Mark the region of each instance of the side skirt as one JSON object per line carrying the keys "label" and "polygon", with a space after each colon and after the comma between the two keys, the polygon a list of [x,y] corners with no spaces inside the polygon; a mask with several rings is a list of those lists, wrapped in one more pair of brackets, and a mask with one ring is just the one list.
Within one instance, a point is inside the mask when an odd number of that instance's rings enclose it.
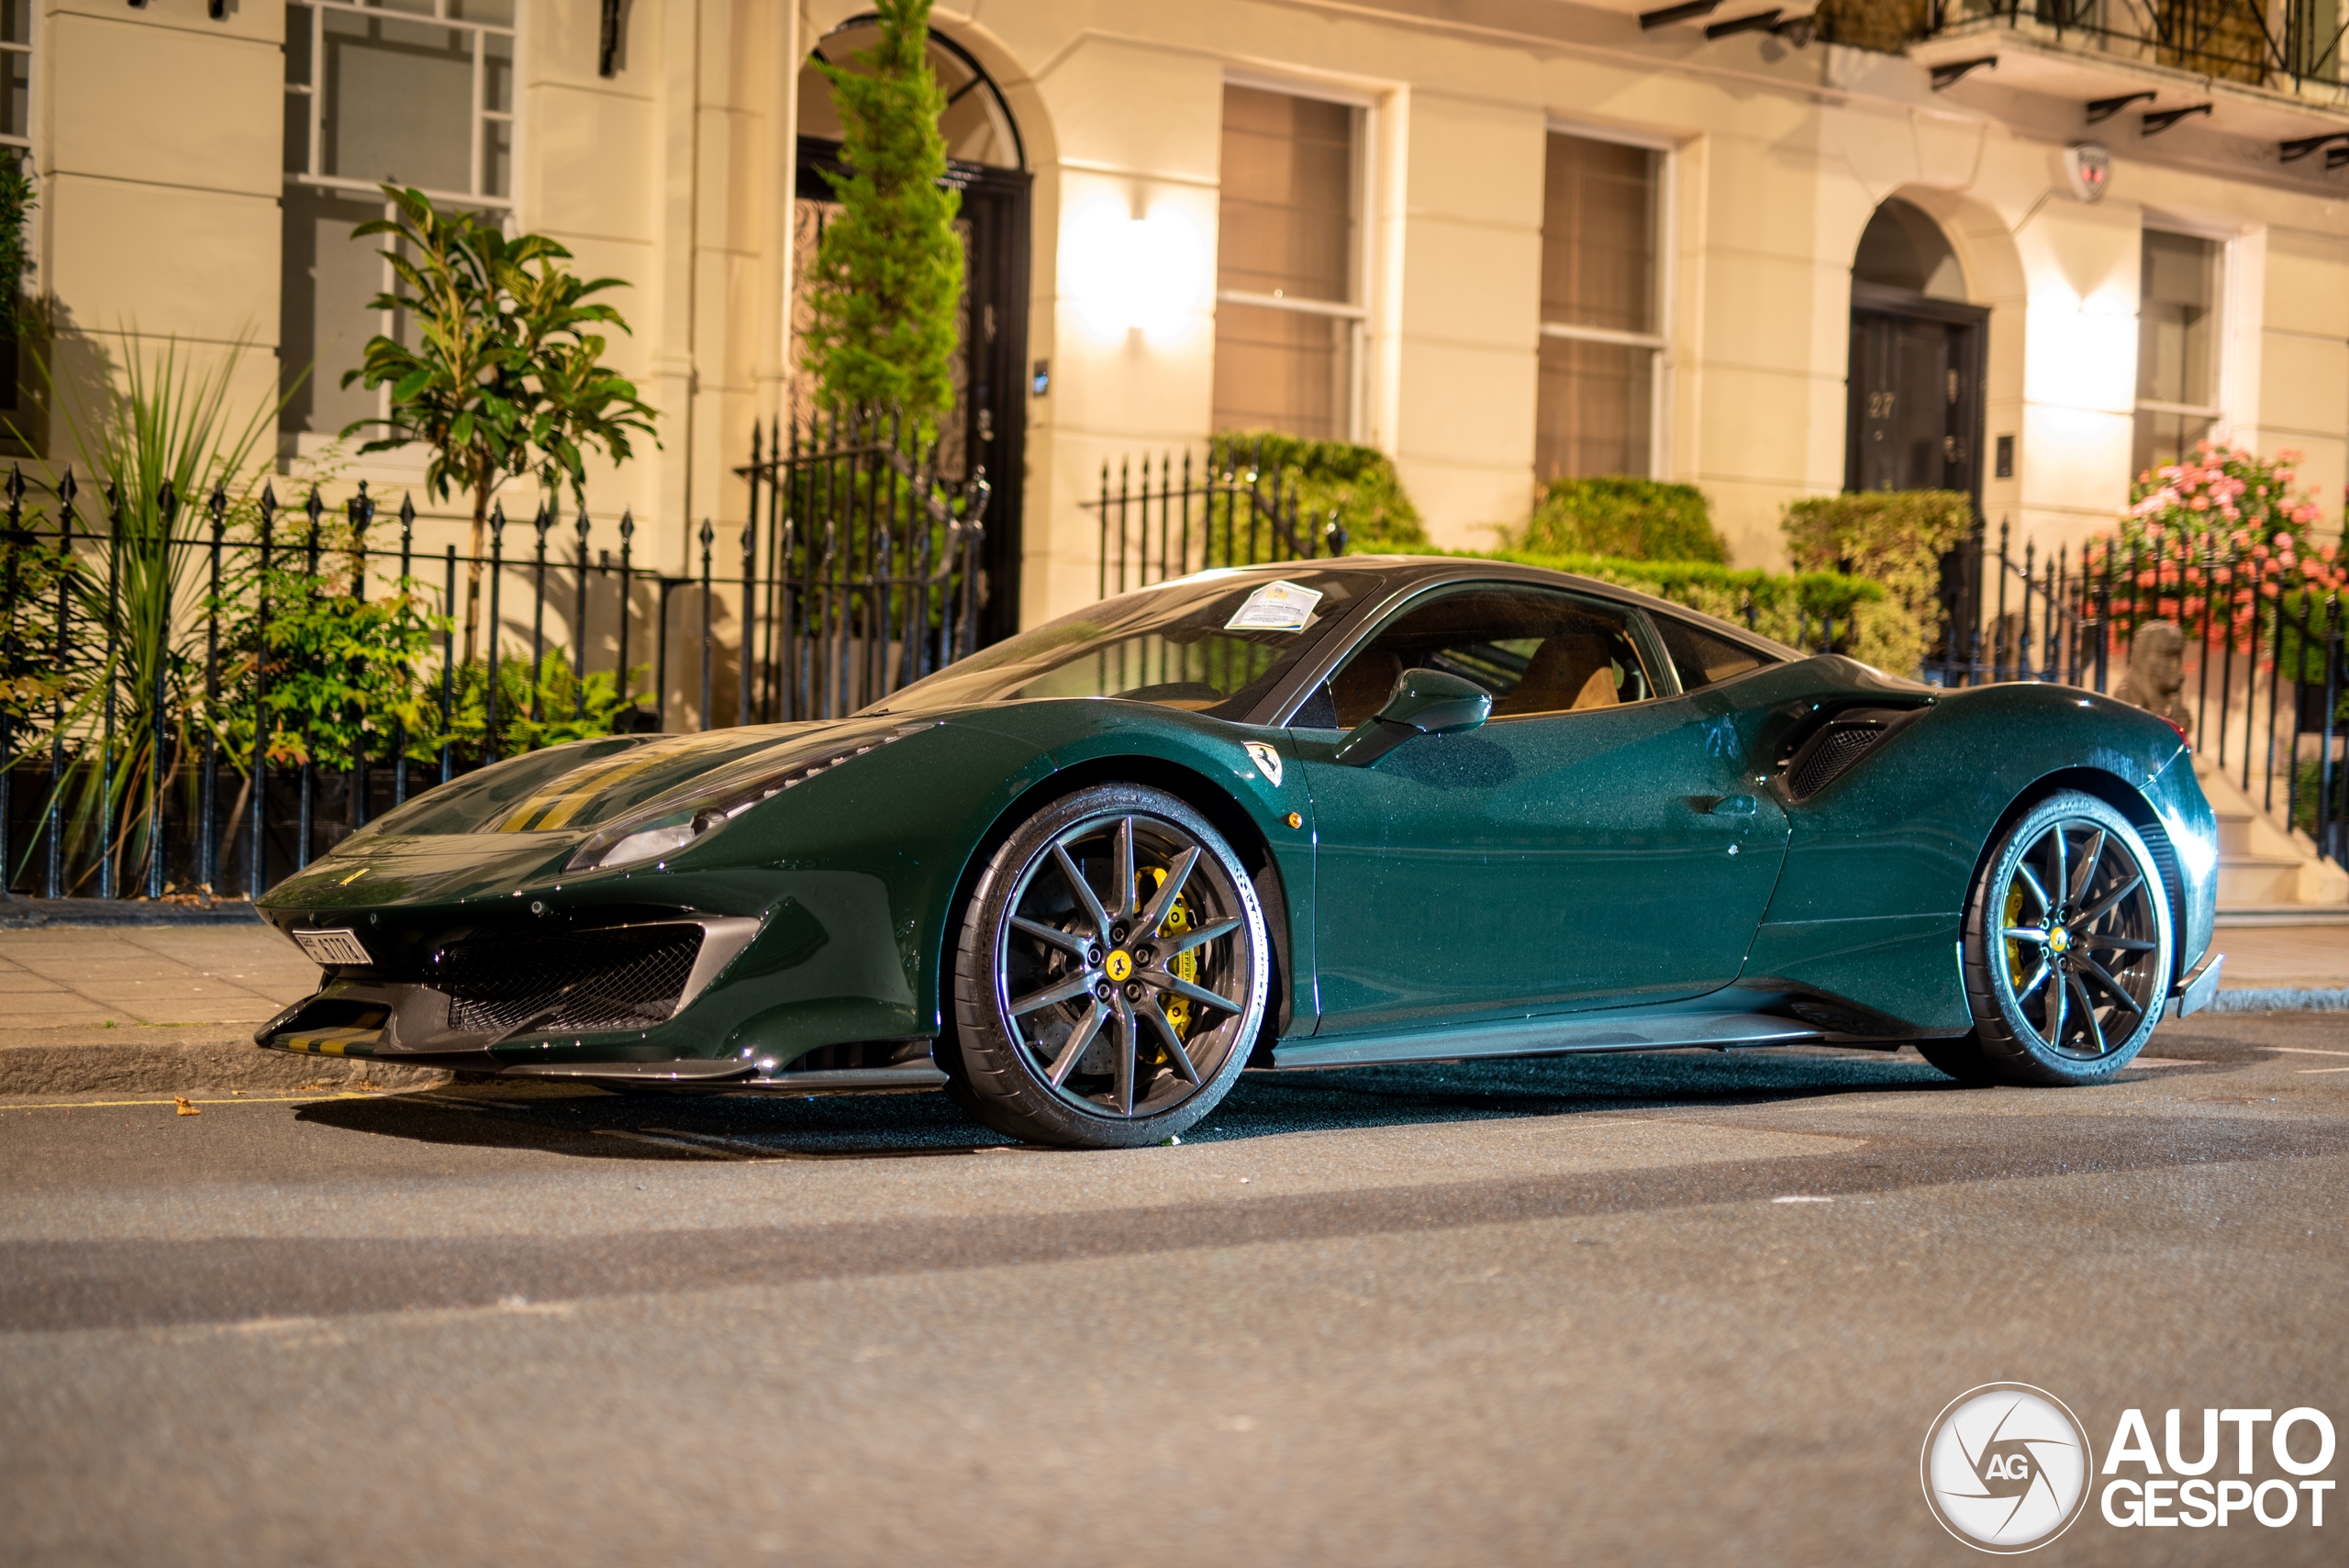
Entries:
{"label": "side skirt", "polygon": [[1275,1068],[1312,1068],[1462,1059],[1702,1047],[1727,1049],[1817,1042],[1828,1038],[1825,1032],[1798,1018],[1753,1012],[1679,1013],[1636,1018],[1588,1015],[1522,1018],[1490,1023],[1368,1034],[1279,1040],[1273,1049]]}

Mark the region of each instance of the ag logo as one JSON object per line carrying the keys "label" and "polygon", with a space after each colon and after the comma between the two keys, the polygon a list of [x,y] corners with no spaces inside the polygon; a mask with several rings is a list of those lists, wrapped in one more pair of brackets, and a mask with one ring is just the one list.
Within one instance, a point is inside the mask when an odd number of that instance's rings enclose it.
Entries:
{"label": "ag logo", "polygon": [[1257,769],[1269,783],[1276,788],[1282,784],[1283,767],[1281,756],[1272,746],[1261,742],[1250,741],[1244,743],[1246,751]]}
{"label": "ag logo", "polygon": [[2065,1406],[2043,1390],[2021,1384],[1999,1383],[1971,1389],[1946,1407],[1929,1429],[1920,1463],[1923,1488],[1935,1518],[1957,1539],[1986,1552],[2010,1554],[2032,1551],[2059,1536],[2084,1511],[2094,1459],[2084,1429]]}

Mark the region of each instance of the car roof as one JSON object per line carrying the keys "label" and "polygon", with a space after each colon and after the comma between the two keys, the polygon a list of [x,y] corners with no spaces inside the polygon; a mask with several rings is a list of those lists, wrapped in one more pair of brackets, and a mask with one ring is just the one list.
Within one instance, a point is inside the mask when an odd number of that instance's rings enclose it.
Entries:
{"label": "car roof", "polygon": [[[1278,573],[1298,569],[1378,573],[1385,581],[1384,603],[1421,585],[1450,581],[1520,581],[1562,586],[1650,611],[1660,606],[1672,615],[1713,628],[1732,640],[1752,644],[1779,659],[1802,659],[1809,655],[1737,623],[1667,599],[1653,592],[1531,563],[1465,555],[1350,554],[1341,556],[1264,563],[1229,570],[1237,573]],[[1367,603],[1359,613],[1366,618],[1380,613],[1381,604]]]}

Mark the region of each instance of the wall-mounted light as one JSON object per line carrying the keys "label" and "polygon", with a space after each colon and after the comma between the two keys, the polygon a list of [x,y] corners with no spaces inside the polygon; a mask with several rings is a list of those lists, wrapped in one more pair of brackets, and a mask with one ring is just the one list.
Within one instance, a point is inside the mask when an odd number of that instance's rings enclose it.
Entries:
{"label": "wall-mounted light", "polygon": [[1120,206],[1104,203],[1080,215],[1071,225],[1067,251],[1072,300],[1088,328],[1107,339],[1136,330],[1157,339],[1177,334],[1208,305],[1210,272],[1207,245],[1196,221],[1177,208],[1137,219]]}

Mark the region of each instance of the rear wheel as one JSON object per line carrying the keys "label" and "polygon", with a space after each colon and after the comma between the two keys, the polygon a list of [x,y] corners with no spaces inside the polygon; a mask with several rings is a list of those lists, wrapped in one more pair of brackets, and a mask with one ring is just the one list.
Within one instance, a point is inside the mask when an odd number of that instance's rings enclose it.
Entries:
{"label": "rear wheel", "polygon": [[1261,1023],[1269,985],[1268,945],[1261,904],[1242,865],[1215,828],[1179,798],[1151,788],[1114,784],[1091,787],[1045,808],[1018,828],[993,857],[963,917],[955,956],[956,1027],[970,1108],[991,1128],[1026,1140],[1071,1147],[1130,1147],[1163,1141],[1203,1118],[1240,1074]]}
{"label": "rear wheel", "polygon": [[2037,804],[2012,825],[1989,858],[1967,910],[1964,939],[1965,973],[1976,1030],[1967,1040],[1935,1042],[1964,1069],[1954,1073],[2021,1084],[2071,1085],[2109,1080],[2140,1052],[2159,1022],[2166,995],[2174,941],[2169,903],[2155,862],[2141,835],[2118,810],[2098,797],[2067,790]]}

